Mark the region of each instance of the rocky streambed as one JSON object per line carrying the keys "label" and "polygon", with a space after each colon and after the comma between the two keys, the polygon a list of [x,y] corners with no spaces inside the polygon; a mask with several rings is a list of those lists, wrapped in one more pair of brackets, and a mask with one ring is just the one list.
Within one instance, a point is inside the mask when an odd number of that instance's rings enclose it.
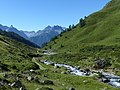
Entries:
{"label": "rocky streambed", "polygon": [[116,87],[120,88],[120,77],[112,74],[107,73],[102,71],[96,70],[90,70],[88,69],[84,70],[78,67],[71,66],[66,64],[61,64],[50,61],[45,60],[41,60],[41,62],[47,65],[52,65],[56,68],[57,67],[62,67],[66,68],[69,72],[71,74],[79,76],[91,76],[101,74],[98,80],[105,83],[113,86]]}

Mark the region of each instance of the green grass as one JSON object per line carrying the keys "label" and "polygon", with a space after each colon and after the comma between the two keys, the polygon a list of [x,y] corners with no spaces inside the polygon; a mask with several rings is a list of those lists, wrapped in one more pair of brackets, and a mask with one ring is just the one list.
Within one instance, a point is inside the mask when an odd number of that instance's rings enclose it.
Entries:
{"label": "green grass", "polygon": [[[29,82],[25,80],[23,81],[22,81],[26,87],[26,88],[30,88],[28,89],[31,90],[38,88],[45,87],[49,87],[54,89],[55,90],[67,90],[71,87],[77,88],[75,89],[78,90],[91,90],[95,89],[96,90],[100,90],[106,88],[108,89],[106,90],[120,90],[116,88],[111,87],[113,86],[107,85],[105,84],[97,81],[93,79],[95,77],[83,77],[77,76],[66,74],[61,74],[62,71],[66,71],[65,70],[64,68],[59,68],[55,69],[52,65],[47,65],[43,64],[36,59],[36,63],[37,62],[43,67],[47,69],[41,70],[37,70],[37,72],[41,72],[42,73],[36,76],[41,80],[52,80],[54,83],[54,85],[42,85],[38,83],[33,82]],[[47,77],[43,77],[44,74]],[[87,83],[84,83],[84,81],[87,81]],[[53,71],[57,71],[56,73]]]}
{"label": "green grass", "polygon": [[[85,27],[81,27],[78,23],[75,28],[71,30],[61,34],[58,38],[53,41],[49,42],[43,49],[51,49],[48,47],[51,47],[53,51],[58,53],[55,55],[47,56],[43,56],[42,59],[46,59],[52,61],[54,61],[60,63],[64,63],[75,66],[79,66],[83,68],[90,67],[92,70],[96,58],[103,58],[111,63],[111,66],[107,66],[103,69],[107,71],[109,67],[116,68],[115,73],[115,74],[120,75],[120,44],[120,34],[119,36],[120,30],[120,0],[112,0],[110,3],[101,10],[90,15],[85,19],[86,23]],[[12,38],[2,34],[0,34],[0,66],[4,65],[6,68],[10,70],[8,73],[12,73],[19,74],[23,76],[20,80],[27,90],[35,90],[36,88],[47,87],[53,88],[55,90],[67,90],[71,87],[73,87],[77,90],[105,90],[103,89],[110,90],[119,90],[119,89],[98,81],[94,80],[94,77],[83,77],[67,74],[61,74],[62,71],[66,71],[66,69],[64,68],[59,68],[55,69],[53,66],[49,65],[48,66],[43,64],[44,63],[39,62],[39,59],[35,59],[35,57],[32,61],[32,58],[38,54],[41,56],[37,58],[39,58],[43,55],[41,53],[37,52],[36,53],[37,49],[31,47],[20,42],[19,42]],[[30,81],[26,80],[30,73],[31,74],[29,71],[30,69],[34,69],[36,73],[32,73],[32,77],[37,77],[40,81],[45,80],[49,80],[53,81],[54,85],[45,85],[38,83],[34,80]],[[0,74],[0,78],[4,79],[3,74]],[[5,70],[1,71],[1,72],[5,73],[7,71]],[[25,72],[22,75],[21,72]],[[15,90],[15,88],[11,89]],[[83,82],[86,81],[86,83]],[[9,89],[8,87],[7,90]]]}
{"label": "green grass", "polygon": [[94,64],[95,58],[110,58],[111,66],[111,67],[120,69],[119,68],[118,65],[115,64],[120,63],[119,61],[120,57],[119,58],[120,46],[120,6],[120,0],[113,0],[108,4],[101,10],[90,15],[86,18],[85,17],[86,25],[82,27],[80,27],[79,22],[76,26],[76,27],[71,30],[61,34],[54,40],[48,43],[43,49],[50,49],[49,47],[53,48],[51,49],[58,53],[59,54],[55,56],[55,55],[50,57],[51,60],[54,60],[58,62],[71,63],[69,64],[80,65],[81,67],[85,67],[92,66]]}
{"label": "green grass", "polygon": [[14,70],[17,71],[24,70],[22,71],[32,68],[36,67],[35,66],[35,65],[32,61],[32,57],[28,55],[31,54],[33,54],[31,53],[35,54],[37,50],[37,49],[34,48],[29,46],[17,41],[16,40],[9,37],[5,36],[1,34],[0,35],[0,63],[2,63],[8,66],[7,67],[7,68],[14,71]]}
{"label": "green grass", "polygon": [[[61,69],[64,70],[66,69],[60,68],[57,69],[58,73],[57,71],[57,73],[52,72],[55,70],[57,70],[53,68],[53,66],[49,65],[44,65],[45,68],[46,66],[46,70],[39,71],[41,72],[41,75],[38,75],[36,76],[41,80],[52,80],[54,84],[55,85],[43,85],[35,82],[31,82],[25,81],[27,80],[22,81],[26,87],[27,88],[29,88],[29,90],[35,90],[36,88],[47,87],[53,88],[55,90],[67,90],[71,87],[73,87],[77,90],[101,90],[105,88],[107,89],[105,90],[120,90],[116,88],[114,88],[111,86],[97,81],[93,79],[95,77],[84,77],[76,76],[67,74],[63,74],[59,73],[61,72]],[[44,77],[42,75],[44,75],[48,77]],[[83,82],[86,81],[86,83]]]}
{"label": "green grass", "polygon": [[[119,7],[120,1],[118,0],[112,0],[112,2],[105,8],[88,16],[85,20],[86,21],[86,25],[85,26],[81,28],[79,24],[77,24],[76,28],[73,29],[73,30],[66,32],[68,33],[63,33],[61,37],[60,35],[55,41],[51,41],[46,48],[49,48],[50,44],[52,47],[52,49],[54,49],[60,52],[60,51],[63,52],[68,50],[75,51],[84,45],[85,46],[90,44],[91,45],[109,45],[120,44],[119,40],[120,36],[119,34],[120,32],[120,14],[120,10],[119,12],[120,7],[120,5]],[[64,47],[62,48],[60,48],[61,43]],[[111,6],[109,9],[108,6]],[[54,43],[55,42],[57,43]]]}
{"label": "green grass", "polygon": [[38,65],[41,70],[45,70],[45,68],[40,64],[43,64],[39,62],[38,64],[38,62],[35,57],[34,59],[33,57],[32,61],[36,64]]}

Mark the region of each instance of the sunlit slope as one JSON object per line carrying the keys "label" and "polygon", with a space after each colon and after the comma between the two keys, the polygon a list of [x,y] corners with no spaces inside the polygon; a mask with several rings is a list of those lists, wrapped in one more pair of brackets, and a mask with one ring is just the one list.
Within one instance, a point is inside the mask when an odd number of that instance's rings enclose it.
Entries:
{"label": "sunlit slope", "polygon": [[[55,41],[51,41],[48,45],[47,47],[48,49],[51,45],[53,49],[57,50],[62,51],[66,50],[75,51],[79,50],[79,48],[87,45],[115,45],[120,43],[120,0],[113,0],[107,4],[103,9],[90,15],[86,18],[85,19],[86,25],[82,27],[81,28],[79,22],[76,27],[70,31],[68,31],[60,35]],[[61,47],[62,44],[62,49]]]}
{"label": "sunlit slope", "polygon": [[[21,70],[25,70],[29,69],[33,67],[34,68],[35,66],[33,62],[32,64],[32,57],[30,57],[31,54],[36,52],[36,49],[29,46],[20,42],[19,43],[19,38],[16,39],[18,40],[10,38],[13,37],[10,33],[2,34],[2,31],[0,34],[0,65],[5,64],[9,70],[19,70],[17,71]],[[7,35],[5,34],[10,34],[11,36],[12,37],[7,37]]]}

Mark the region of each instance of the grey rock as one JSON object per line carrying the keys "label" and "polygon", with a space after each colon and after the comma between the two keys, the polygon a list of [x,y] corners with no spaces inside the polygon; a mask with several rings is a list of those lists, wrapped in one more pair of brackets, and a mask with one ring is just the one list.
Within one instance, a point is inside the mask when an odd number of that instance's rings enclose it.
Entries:
{"label": "grey rock", "polygon": [[70,86],[69,90],[75,90],[75,88],[71,87]]}
{"label": "grey rock", "polygon": [[27,80],[31,81],[32,80],[34,79],[30,76],[28,76]]}
{"label": "grey rock", "polygon": [[49,85],[54,85],[53,81],[49,80],[44,80],[40,83],[42,84]]}

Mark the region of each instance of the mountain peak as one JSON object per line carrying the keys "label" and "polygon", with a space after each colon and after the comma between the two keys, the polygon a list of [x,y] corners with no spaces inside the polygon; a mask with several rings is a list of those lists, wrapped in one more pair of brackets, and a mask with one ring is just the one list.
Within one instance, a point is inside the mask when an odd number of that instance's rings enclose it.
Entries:
{"label": "mountain peak", "polygon": [[51,26],[49,25],[45,28],[51,28]]}
{"label": "mountain peak", "polygon": [[58,25],[51,26],[49,25],[43,30],[63,30],[63,27],[62,27]]}
{"label": "mountain peak", "polygon": [[49,25],[43,30],[51,30],[52,27]]}
{"label": "mountain peak", "polygon": [[22,31],[21,29],[21,31],[14,27],[13,25],[9,26],[10,27],[0,25],[0,29],[4,30],[8,32],[12,32],[16,33],[21,36],[25,38],[26,39],[30,40],[30,41],[35,43],[40,46],[42,46],[42,44],[47,42],[50,41],[51,37],[52,39],[53,37],[58,35],[64,30],[62,26],[56,25],[52,26],[48,25],[45,29],[41,30],[34,32],[36,31]]}
{"label": "mountain peak", "polygon": [[13,28],[13,25],[11,25],[10,28]]}
{"label": "mountain peak", "polygon": [[9,26],[12,27],[13,27],[13,25]]}
{"label": "mountain peak", "polygon": [[51,28],[54,30],[62,30],[64,28],[58,25],[56,25]]}

